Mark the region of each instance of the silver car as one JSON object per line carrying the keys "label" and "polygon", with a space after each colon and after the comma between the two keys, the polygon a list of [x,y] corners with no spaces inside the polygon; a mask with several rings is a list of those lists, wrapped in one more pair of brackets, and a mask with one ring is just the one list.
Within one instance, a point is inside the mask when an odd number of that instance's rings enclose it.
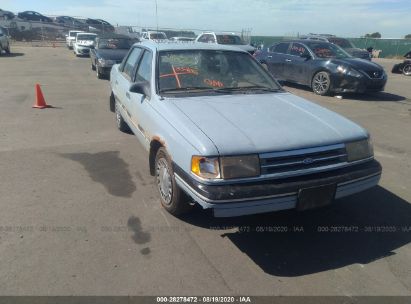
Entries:
{"label": "silver car", "polygon": [[370,188],[378,184],[381,174],[381,165],[374,159],[372,144],[368,132],[353,122],[333,112],[283,90],[267,71],[248,53],[237,48],[215,44],[197,44],[155,43],[147,41],[133,46],[121,64],[113,66],[110,79],[111,89],[110,107],[116,114],[117,127],[124,132],[131,129],[148,153],[148,166],[155,179],[163,207],[175,216],[188,210],[194,202],[205,208],[212,208],[216,217],[228,217],[290,209],[304,210],[329,205],[335,200]]}

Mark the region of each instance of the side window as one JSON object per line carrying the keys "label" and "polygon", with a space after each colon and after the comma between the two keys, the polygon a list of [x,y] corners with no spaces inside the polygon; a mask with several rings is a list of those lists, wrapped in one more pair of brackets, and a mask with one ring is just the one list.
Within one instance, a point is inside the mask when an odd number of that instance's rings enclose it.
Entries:
{"label": "side window", "polygon": [[134,72],[141,54],[143,50],[140,48],[134,48],[130,53],[125,62],[123,68],[123,72],[131,81],[133,78],[133,72]]}
{"label": "side window", "polygon": [[206,42],[206,38],[208,38],[206,36],[208,35],[204,35],[200,36],[201,37],[197,40],[200,42]]}
{"label": "side window", "polygon": [[298,56],[302,56],[304,54],[309,54],[308,50],[301,44],[299,43],[293,43],[291,48],[290,51],[290,55]]}
{"label": "side window", "polygon": [[288,53],[287,52],[289,47],[289,43],[278,43],[280,44],[275,45],[272,50],[272,52],[284,54]]}
{"label": "side window", "polygon": [[148,51],[145,51],[143,56],[140,62],[136,75],[136,82],[141,82],[143,81],[150,82],[152,73],[152,53]]}

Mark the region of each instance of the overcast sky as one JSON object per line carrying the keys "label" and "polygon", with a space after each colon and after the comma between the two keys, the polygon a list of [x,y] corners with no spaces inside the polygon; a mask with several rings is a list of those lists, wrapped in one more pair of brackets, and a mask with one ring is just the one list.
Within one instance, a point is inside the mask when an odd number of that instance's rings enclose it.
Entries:
{"label": "overcast sky", "polygon": [[[330,33],[350,37],[356,37],[372,32],[378,31],[386,38],[401,37],[411,33],[411,0],[340,0],[334,1],[328,0],[158,0],[159,27],[198,29],[232,30],[239,31],[244,28],[252,28],[252,35],[284,35],[312,33]],[[104,19],[116,25],[155,26],[155,0],[0,0],[0,8],[17,12],[27,10],[33,10],[48,15],[69,15]]]}

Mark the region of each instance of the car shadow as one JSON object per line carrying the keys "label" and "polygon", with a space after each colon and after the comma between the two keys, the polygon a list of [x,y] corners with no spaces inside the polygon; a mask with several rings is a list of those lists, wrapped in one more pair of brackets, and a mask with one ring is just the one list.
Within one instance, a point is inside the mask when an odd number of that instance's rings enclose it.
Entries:
{"label": "car shadow", "polygon": [[[390,102],[395,102],[406,101],[407,99],[406,97],[386,92],[368,92],[363,94],[355,93],[351,93],[333,94],[329,97],[338,96],[342,96],[344,99],[357,101]],[[314,95],[311,89],[307,86],[286,82],[280,82],[287,90],[287,87],[304,91],[308,92]]]}
{"label": "car shadow", "polygon": [[267,274],[286,277],[293,277],[306,275],[339,268],[355,264],[367,264],[387,256],[395,255],[395,250],[411,242],[411,207],[410,203],[383,188],[378,186],[365,192],[337,201],[329,207],[305,212],[289,211],[235,218],[220,219],[212,217],[211,212],[196,210],[192,213],[181,218],[190,224],[208,229],[218,230],[223,238],[227,238],[240,250],[256,263]]}
{"label": "car shadow", "polygon": [[9,54],[3,53],[1,54],[0,57],[18,57],[25,56],[25,54],[23,53],[19,53],[13,52]]}

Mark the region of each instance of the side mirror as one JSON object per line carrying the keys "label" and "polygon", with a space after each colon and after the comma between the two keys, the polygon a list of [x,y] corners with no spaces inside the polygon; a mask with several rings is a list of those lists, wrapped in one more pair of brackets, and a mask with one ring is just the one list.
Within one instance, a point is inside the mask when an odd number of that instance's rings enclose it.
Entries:
{"label": "side mirror", "polygon": [[150,98],[150,85],[146,82],[136,82],[131,85],[129,91],[132,93],[140,94],[146,97]]}

